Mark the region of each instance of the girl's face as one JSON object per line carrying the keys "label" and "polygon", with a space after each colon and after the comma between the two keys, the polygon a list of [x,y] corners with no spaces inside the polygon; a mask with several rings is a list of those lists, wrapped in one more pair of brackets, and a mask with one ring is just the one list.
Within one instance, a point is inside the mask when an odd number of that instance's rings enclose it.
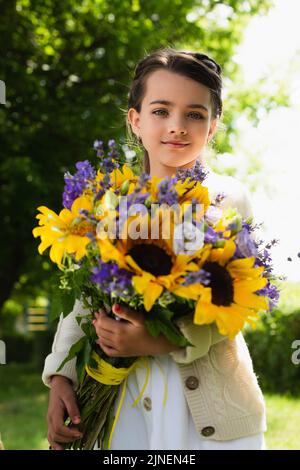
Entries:
{"label": "girl's face", "polygon": [[[153,72],[148,76],[146,86],[146,93],[142,102],[140,114],[133,108],[128,109],[128,119],[135,134],[141,138],[144,147],[148,152],[150,163],[150,175],[161,177],[171,176],[176,173],[176,168],[189,168],[193,167],[197,158],[213,135],[217,124],[217,118],[212,119],[212,110],[210,102],[210,92],[207,87],[189,78],[163,69],[159,69]],[[188,144],[184,146],[176,146],[165,143],[176,140]],[[165,101],[160,104],[156,101]]]}

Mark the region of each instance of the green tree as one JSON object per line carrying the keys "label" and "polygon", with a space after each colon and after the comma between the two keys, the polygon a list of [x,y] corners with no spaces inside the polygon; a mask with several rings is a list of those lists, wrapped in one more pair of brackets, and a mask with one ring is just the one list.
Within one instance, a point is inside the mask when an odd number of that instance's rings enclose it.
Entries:
{"label": "green tree", "polygon": [[[268,0],[228,1],[162,0],[63,0],[1,0],[0,4],[1,12],[0,37],[0,78],[6,82],[7,105],[0,105],[0,147],[1,151],[0,176],[2,192],[1,203],[2,216],[1,245],[0,306],[12,296],[17,300],[49,290],[49,278],[53,269],[48,260],[37,255],[37,243],[31,232],[35,224],[36,207],[43,204],[56,210],[60,209],[64,172],[69,169],[72,173],[75,161],[93,158],[92,142],[99,137],[106,142],[110,138],[125,139],[125,122],[121,110],[125,108],[128,88],[135,64],[145,53],[162,46],[189,47],[210,54],[222,65],[225,74],[234,84],[239,69],[232,58],[252,15],[265,14],[273,3]],[[216,138],[217,150],[223,152],[231,148],[234,131],[234,115],[248,109],[255,122],[259,90],[252,90],[252,95],[239,88],[235,96],[229,96],[224,121],[227,130]],[[267,96],[264,92],[264,106],[282,102],[283,96]]]}

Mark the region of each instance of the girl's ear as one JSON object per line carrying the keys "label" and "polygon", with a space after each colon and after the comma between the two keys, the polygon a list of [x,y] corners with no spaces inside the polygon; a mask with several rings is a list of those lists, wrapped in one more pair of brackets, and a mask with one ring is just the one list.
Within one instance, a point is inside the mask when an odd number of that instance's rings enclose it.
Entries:
{"label": "girl's ear", "polygon": [[140,131],[139,130],[139,114],[134,108],[130,108],[128,111],[127,115],[127,119],[135,135],[139,136]]}
{"label": "girl's ear", "polygon": [[209,143],[213,137],[214,134],[217,129],[217,126],[219,121],[218,117],[214,119],[211,122],[207,138],[207,143]]}

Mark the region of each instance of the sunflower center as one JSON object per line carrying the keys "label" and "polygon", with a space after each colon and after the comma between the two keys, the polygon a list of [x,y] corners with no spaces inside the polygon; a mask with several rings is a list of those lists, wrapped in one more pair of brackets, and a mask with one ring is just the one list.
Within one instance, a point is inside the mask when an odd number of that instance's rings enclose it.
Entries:
{"label": "sunflower center", "polygon": [[73,235],[84,236],[88,233],[91,232],[93,232],[93,225],[89,223],[84,221],[71,227],[70,233]]}
{"label": "sunflower center", "polygon": [[171,257],[167,254],[165,250],[155,245],[142,243],[134,246],[128,253],[139,266],[143,270],[149,272],[155,276],[167,275],[170,274],[172,266],[172,261]]}
{"label": "sunflower center", "polygon": [[225,268],[214,262],[204,262],[203,269],[210,273],[210,282],[208,285],[212,291],[212,304],[218,305],[229,306],[233,301],[233,284],[231,276]]}

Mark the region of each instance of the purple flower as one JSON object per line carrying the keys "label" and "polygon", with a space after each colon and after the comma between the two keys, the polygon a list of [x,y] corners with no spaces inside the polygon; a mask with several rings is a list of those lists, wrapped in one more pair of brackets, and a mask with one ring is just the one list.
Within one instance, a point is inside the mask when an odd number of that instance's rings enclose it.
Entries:
{"label": "purple flower", "polygon": [[138,182],[137,187],[141,189],[141,188],[145,186],[146,184],[150,179],[151,178],[149,174],[145,173],[141,173],[143,174],[140,174],[138,178]]}
{"label": "purple flower", "polygon": [[104,141],[99,140],[95,140],[93,146],[94,150],[96,150],[97,154],[97,156],[101,158],[103,155],[104,157],[103,142]]}
{"label": "purple flower", "polygon": [[235,254],[235,258],[245,258],[253,256],[256,257],[257,255],[257,248],[255,242],[251,237],[249,231],[249,229],[243,223],[243,227],[241,231],[237,234],[235,242],[237,246],[237,248]]}
{"label": "purple flower", "polygon": [[77,172],[73,176],[68,172],[64,175],[65,185],[63,195],[63,203],[64,207],[70,209],[75,199],[80,196],[85,188],[89,185],[90,181],[94,179],[96,174],[95,170],[87,160],[80,162],[82,161],[76,163]]}
{"label": "purple flower", "polygon": [[262,251],[258,252],[255,262],[255,266],[263,266],[266,273],[271,273],[273,269],[272,264],[272,259],[269,250],[270,249],[264,248]]}
{"label": "purple flower", "polygon": [[146,212],[147,208],[146,209],[145,203],[146,199],[150,196],[148,192],[140,194],[136,193],[132,193],[122,198],[122,203],[116,207],[116,209],[119,213],[119,217],[117,221],[117,233],[121,233],[123,225],[127,222],[128,218],[128,214],[130,207],[134,205],[135,204],[141,204]]}
{"label": "purple flower", "polygon": [[110,178],[110,174],[106,173],[105,174],[101,181],[101,187],[95,197],[95,201],[99,200],[104,194],[112,185]]}
{"label": "purple flower", "polygon": [[164,203],[171,206],[178,203],[178,194],[174,186],[175,186],[177,179],[175,178],[167,178],[158,183],[158,201],[160,204],[164,204]]}
{"label": "purple flower", "polygon": [[204,167],[199,160],[196,160],[194,167],[190,169],[177,169],[176,175],[176,179],[184,181],[188,177],[192,180],[202,183],[207,176],[208,172],[208,170],[204,168]]}
{"label": "purple flower", "polygon": [[215,244],[219,238],[220,238],[218,234],[212,227],[208,226],[205,231],[204,236],[204,242],[207,244]]}
{"label": "purple flower", "polygon": [[217,194],[214,201],[214,204],[218,206],[219,205],[220,205],[225,198],[227,196],[225,192],[221,192]]}
{"label": "purple flower", "polygon": [[271,285],[269,281],[268,283],[264,288],[257,291],[255,293],[259,295],[268,297],[269,301],[269,311],[272,311],[276,306],[278,302],[279,298],[279,291],[276,285]]}
{"label": "purple flower", "polygon": [[119,153],[117,149],[115,140],[111,139],[110,139],[108,143],[110,150],[107,157],[105,157],[105,153],[103,147],[103,141],[99,140],[95,140],[93,146],[94,150],[98,151],[97,152],[97,156],[99,157],[100,161],[100,169],[102,173],[111,173],[114,169],[119,168],[120,165],[116,162],[112,160],[117,159],[118,159],[119,155]]}
{"label": "purple flower", "polygon": [[130,294],[132,289],[132,284],[131,280],[133,275],[134,274],[124,269],[121,269],[115,262],[111,262],[105,263],[100,261],[99,266],[91,269],[92,273],[91,279],[94,283],[98,284],[103,292],[109,295],[121,296],[125,296]]}
{"label": "purple flower", "polygon": [[198,270],[200,271],[192,272],[188,273],[185,277],[185,282],[181,285],[187,286],[193,284],[199,283],[203,285],[209,285],[210,281],[210,278],[211,274],[206,271],[202,269]]}

